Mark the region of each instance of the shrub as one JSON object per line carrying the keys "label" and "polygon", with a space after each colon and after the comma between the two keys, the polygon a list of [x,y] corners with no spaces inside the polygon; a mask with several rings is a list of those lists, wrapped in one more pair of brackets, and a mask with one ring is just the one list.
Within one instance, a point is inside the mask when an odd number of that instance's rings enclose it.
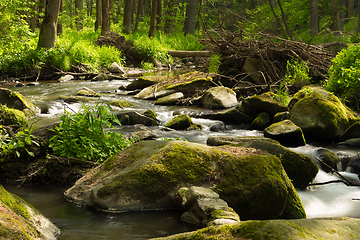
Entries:
{"label": "shrub", "polygon": [[293,60],[287,61],[287,63],[285,76],[285,80],[286,84],[303,86],[309,84],[311,79],[308,74],[309,74],[309,69],[306,63],[307,62],[302,61],[300,62],[296,60],[292,59]]}
{"label": "shrub", "polygon": [[[85,104],[84,103],[78,112],[74,113],[67,111],[61,117],[62,122],[55,129],[56,135],[51,138],[49,146],[54,152],[54,153],[64,157],[73,157],[86,160],[102,162],[114,154],[122,150],[126,147],[132,144],[132,141],[127,139],[122,135],[115,131],[117,129],[113,125],[113,123],[120,125],[119,121],[112,111],[110,105],[106,103],[104,104],[99,103],[92,107]],[[105,127],[109,127],[109,130],[105,131]]]}
{"label": "shrub", "polygon": [[333,65],[329,68],[329,78],[326,83],[325,86],[327,90],[342,98],[346,103],[355,108],[359,110],[360,90],[360,45],[349,45],[348,49],[343,49],[332,61]]}

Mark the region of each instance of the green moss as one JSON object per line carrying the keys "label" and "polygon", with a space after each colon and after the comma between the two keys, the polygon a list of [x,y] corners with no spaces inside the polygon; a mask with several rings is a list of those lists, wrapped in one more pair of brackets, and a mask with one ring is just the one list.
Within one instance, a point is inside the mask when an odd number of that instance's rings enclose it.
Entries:
{"label": "green moss", "polygon": [[123,100],[114,100],[116,101],[112,101],[108,104],[121,108],[133,107],[135,105],[127,101]]}
{"label": "green moss", "polygon": [[165,127],[174,128],[172,129],[181,130],[185,130],[189,127],[194,124],[192,120],[188,114],[181,114],[173,118],[167,123],[166,122]]}
{"label": "green moss", "polygon": [[177,89],[189,86],[190,85],[196,85],[206,83],[212,82],[212,78],[210,77],[205,77],[203,78],[196,78],[192,80],[189,82],[185,82],[169,86],[168,86],[165,88],[170,90],[173,89]]}
{"label": "green moss", "polygon": [[62,100],[67,103],[86,102],[95,100],[93,98],[82,96],[71,96],[61,95],[57,98],[60,100]]}
{"label": "green moss", "polygon": [[2,119],[4,125],[8,125],[17,124],[23,127],[27,127],[28,123],[25,113],[17,109],[11,108],[6,107],[8,106],[2,105],[0,103],[0,119]]}
{"label": "green moss", "polygon": [[305,227],[300,227],[300,226],[293,222],[286,222],[286,224],[287,224],[297,230],[298,230],[298,231],[297,235],[305,239],[307,238],[307,235],[309,235],[314,238],[316,239],[317,237],[309,231],[304,228]]}
{"label": "green moss", "polygon": [[21,199],[14,195],[12,195],[3,188],[4,187],[0,185],[0,201],[5,205],[11,209],[17,214],[22,216],[26,219],[30,219],[30,215],[24,203]]}
{"label": "green moss", "polygon": [[149,109],[150,110],[146,110],[143,114],[144,115],[151,118],[155,120],[157,118],[157,114],[153,111]]}

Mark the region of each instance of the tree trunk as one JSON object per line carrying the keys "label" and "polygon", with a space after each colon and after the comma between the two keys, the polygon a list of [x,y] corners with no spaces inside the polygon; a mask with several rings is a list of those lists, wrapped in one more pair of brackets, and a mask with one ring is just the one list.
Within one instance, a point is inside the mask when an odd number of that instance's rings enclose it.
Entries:
{"label": "tree trunk", "polygon": [[131,33],[132,20],[132,16],[133,10],[132,11],[133,5],[133,1],[131,0],[125,0],[124,14],[123,25],[123,29],[124,33],[129,34]]}
{"label": "tree trunk", "polygon": [[58,12],[59,14],[60,4],[60,0],[46,0],[45,9],[45,13],[42,24],[40,30],[38,45],[38,47],[49,48],[50,48],[54,47],[57,30]]}
{"label": "tree trunk", "polygon": [[137,11],[135,24],[134,31],[137,31],[139,22],[142,21],[143,21],[142,18],[144,15],[144,11],[143,0],[138,0]]}
{"label": "tree trunk", "polygon": [[158,0],[157,4],[157,8],[156,23],[156,28],[157,30],[161,30],[162,13],[162,0]]}
{"label": "tree trunk", "polygon": [[110,0],[102,0],[102,24],[101,35],[106,35],[104,34],[110,30]]}
{"label": "tree trunk", "polygon": [[339,31],[341,30],[340,26],[340,6],[341,0],[332,0],[332,6],[331,4],[332,10],[332,21],[333,19],[332,30],[335,31]]}
{"label": "tree trunk", "polygon": [[70,24],[70,28],[73,28],[73,14],[74,16],[73,11],[73,1],[71,0],[69,0],[69,11],[70,21],[71,19]]}
{"label": "tree trunk", "polygon": [[358,2],[358,18],[357,29],[357,33],[360,33],[360,0]]}
{"label": "tree trunk", "polygon": [[348,0],[348,17],[351,17],[353,15],[354,11],[354,0]]}
{"label": "tree trunk", "polygon": [[189,0],[186,9],[186,15],[185,19],[184,26],[183,30],[185,35],[188,34],[196,35],[195,34],[196,15],[197,11],[197,0]]}
{"label": "tree trunk", "polygon": [[155,36],[156,21],[156,17],[157,5],[158,0],[152,0],[152,4],[151,17],[150,22],[149,37],[151,37],[151,38]]}
{"label": "tree trunk", "polygon": [[[57,34],[60,35],[63,33],[63,27],[61,19],[61,17],[59,21],[58,20],[57,29]],[[60,0],[60,7],[59,11],[61,15],[63,12],[63,0]]]}
{"label": "tree trunk", "polygon": [[275,32],[278,28],[278,27],[280,28],[282,32],[284,37],[287,38],[286,34],[281,24],[279,19],[276,14],[274,10],[275,4],[274,0],[268,0],[270,6],[274,16],[276,20],[277,25],[275,24],[274,23],[274,28]]}
{"label": "tree trunk", "polygon": [[293,39],[289,28],[287,23],[285,13],[282,7],[282,5],[280,1],[281,0],[277,0],[277,2],[280,8],[282,16],[282,18],[285,28],[287,32],[288,37],[292,40]]}
{"label": "tree trunk", "polygon": [[319,32],[319,19],[318,4],[318,0],[311,0],[310,7],[310,32],[313,34],[318,34]]}
{"label": "tree trunk", "polygon": [[102,27],[102,0],[96,0],[96,14],[95,29],[95,33],[100,27],[101,25]]}
{"label": "tree trunk", "polygon": [[174,20],[176,16],[179,3],[179,0],[170,0],[168,3],[168,11],[166,17],[165,16],[164,31],[165,33],[169,34],[171,33],[174,26]]}
{"label": "tree trunk", "polygon": [[77,30],[82,30],[83,28],[83,17],[84,1],[82,0],[75,0],[75,5],[76,21],[76,26]]}
{"label": "tree trunk", "polygon": [[37,0],[33,0],[34,6],[33,4],[32,10],[30,22],[30,28],[32,32],[35,32],[35,30],[37,27],[37,12],[36,14],[37,7],[37,3],[36,5]]}

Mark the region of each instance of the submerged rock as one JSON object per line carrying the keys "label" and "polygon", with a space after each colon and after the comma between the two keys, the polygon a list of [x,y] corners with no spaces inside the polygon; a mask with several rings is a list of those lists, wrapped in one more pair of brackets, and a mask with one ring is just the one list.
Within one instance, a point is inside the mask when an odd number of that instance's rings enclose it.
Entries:
{"label": "submerged rock", "polygon": [[50,220],[46,218],[35,209],[24,201],[15,195],[8,193],[0,184],[0,239],[34,239],[54,240],[60,233],[60,231]]}
{"label": "submerged rock", "polygon": [[215,185],[221,198],[238,213],[241,219],[301,218],[306,217],[304,209],[295,189],[286,174],[278,158],[258,150],[234,147],[214,148],[201,144],[179,141],[142,141],[131,146],[108,159],[100,166],[94,169],[75,183],[76,184],[65,192],[65,197],[70,201],[100,210],[112,212],[120,212],[146,210],[171,209],[175,207],[171,196],[180,188],[184,186],[196,186]]}

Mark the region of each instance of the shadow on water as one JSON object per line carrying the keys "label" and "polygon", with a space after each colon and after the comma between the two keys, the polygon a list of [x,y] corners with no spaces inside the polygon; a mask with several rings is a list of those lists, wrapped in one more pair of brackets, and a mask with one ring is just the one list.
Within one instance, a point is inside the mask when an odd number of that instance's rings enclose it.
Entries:
{"label": "shadow on water", "polygon": [[35,186],[25,186],[19,189],[14,185],[4,185],[4,188],[20,197],[32,205],[48,218],[61,230],[61,235],[57,238],[60,240],[74,240],[119,239],[146,239],[158,237],[162,237],[178,233],[195,230],[194,226],[180,221],[180,217],[182,212],[174,210],[162,211],[150,211],[122,213],[110,213],[100,212],[75,205],[64,199],[63,193],[66,189],[65,187]]}

